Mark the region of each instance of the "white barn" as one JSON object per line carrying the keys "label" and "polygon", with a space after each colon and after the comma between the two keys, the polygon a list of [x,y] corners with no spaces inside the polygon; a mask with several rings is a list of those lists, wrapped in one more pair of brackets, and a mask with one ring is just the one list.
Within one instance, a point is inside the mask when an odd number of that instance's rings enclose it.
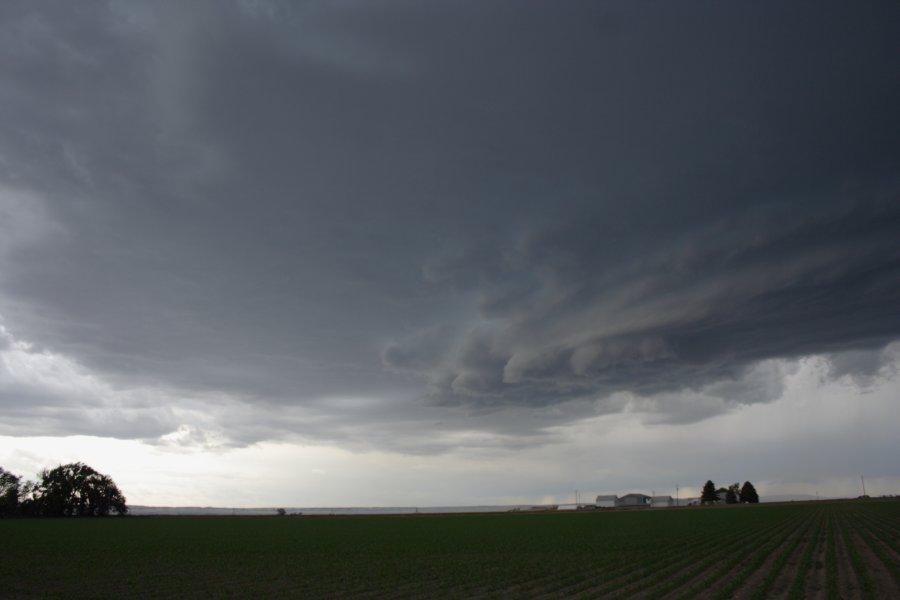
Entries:
{"label": "white barn", "polygon": [[652,496],[650,502],[651,507],[655,508],[670,507],[674,505],[673,500],[671,496]]}
{"label": "white barn", "polygon": [[618,498],[616,495],[598,495],[596,498],[596,508],[615,508]]}
{"label": "white barn", "polygon": [[647,507],[651,505],[651,497],[644,494],[636,493],[630,493],[618,498],[616,505],[618,507],[626,508],[641,507]]}

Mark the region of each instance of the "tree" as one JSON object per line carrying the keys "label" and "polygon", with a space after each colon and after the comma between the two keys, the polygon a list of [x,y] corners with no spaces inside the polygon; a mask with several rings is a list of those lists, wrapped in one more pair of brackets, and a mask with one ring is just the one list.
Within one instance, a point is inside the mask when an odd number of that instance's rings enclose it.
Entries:
{"label": "tree", "polygon": [[18,511],[18,507],[20,490],[20,477],[13,474],[0,467],[0,517],[14,516]]}
{"label": "tree", "polygon": [[51,470],[45,470],[40,473],[38,482],[25,486],[26,499],[23,503],[23,513],[32,516],[107,516],[112,509],[121,515],[128,513],[125,498],[109,476],[99,473],[85,464],[79,462],[59,466]]}
{"label": "tree", "polygon": [[714,483],[709,479],[704,486],[702,492],[701,497],[701,501],[703,504],[712,503],[716,503],[720,500]]}
{"label": "tree", "polygon": [[759,503],[759,497],[755,488],[751,482],[746,481],[741,488],[739,495],[739,499],[741,503]]}
{"label": "tree", "polygon": [[726,504],[734,504],[738,503],[740,485],[739,483],[735,483],[727,488],[725,499]]}

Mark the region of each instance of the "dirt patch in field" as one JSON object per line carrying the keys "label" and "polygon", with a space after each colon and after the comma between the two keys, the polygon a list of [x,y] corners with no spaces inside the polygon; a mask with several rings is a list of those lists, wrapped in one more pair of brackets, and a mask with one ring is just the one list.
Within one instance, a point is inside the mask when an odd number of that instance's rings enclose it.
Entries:
{"label": "dirt patch in field", "polygon": [[[881,539],[873,535],[870,539],[874,542],[876,546],[882,550],[887,555],[888,559],[893,561],[895,564],[900,565],[900,554],[892,547]],[[869,527],[870,530],[877,529],[877,525],[873,525]],[[900,584],[899,580],[897,584]]]}
{"label": "dirt patch in field", "polygon": [[[756,589],[761,586],[774,568],[781,555],[795,540],[798,536],[809,535],[808,531],[797,530],[785,539],[778,547],[771,550],[765,562],[750,575],[740,589],[735,592],[733,598],[741,600],[751,597]],[[782,569],[782,574],[786,569],[793,571],[798,563],[805,545],[801,542],[792,550],[787,562]],[[739,564],[737,569],[744,568]],[[772,593],[768,597],[774,597]]]}
{"label": "dirt patch in field", "polygon": [[837,576],[839,593],[842,598],[857,598],[862,597],[862,590],[855,573],[852,568],[846,546],[846,540],[839,530],[835,530],[835,534],[837,565]]}
{"label": "dirt patch in field", "polygon": [[[815,545],[818,540],[817,532],[819,527],[814,525],[813,528],[803,533],[803,538],[791,552],[778,575],[772,583],[767,594],[767,598],[786,598],[801,566],[803,558],[810,545]],[[750,598],[753,592],[769,574],[771,568],[774,557],[748,580],[746,586],[734,598]]]}
{"label": "dirt patch in field", "polygon": [[[673,600],[682,596],[690,590],[694,590],[696,598],[707,597],[715,593],[715,588],[703,587],[703,583],[716,573],[722,566],[726,558],[723,556],[706,567],[669,592],[660,597],[660,600]],[[742,564],[750,558],[746,557],[735,566],[728,570],[730,574],[735,569],[740,569]],[[665,583],[661,583],[653,589],[657,589],[666,585]],[[721,581],[727,574],[717,579]],[[673,575],[677,578],[678,574]]]}
{"label": "dirt patch in field", "polygon": [[810,569],[807,575],[804,587],[805,591],[805,597],[811,600],[825,600],[827,597],[827,580],[826,557],[827,539],[824,530],[813,540],[816,545],[812,555]]}
{"label": "dirt patch in field", "polygon": [[[699,597],[710,592],[705,584],[713,576],[723,567],[723,562],[727,561],[727,557],[722,555],[700,570],[694,573],[671,590],[658,597],[662,600],[673,600],[688,594]],[[781,534],[777,530],[773,532],[766,532],[759,536],[750,536],[742,535],[734,539],[735,544],[751,545],[763,542],[767,538]],[[655,596],[670,586],[672,582],[661,582],[645,590]],[[693,563],[686,565],[684,570],[689,571],[697,565]],[[674,579],[682,576],[681,572],[674,572],[671,577]],[[752,553],[743,558],[739,564],[743,563],[751,557]],[[722,579],[721,575],[718,579]]]}
{"label": "dirt patch in field", "polygon": [[632,569],[625,569],[614,572],[612,577],[606,578],[596,583],[577,583],[564,587],[549,589],[534,598],[546,598],[589,597],[596,597],[598,593],[603,597],[608,597],[625,589],[635,582],[641,582],[645,574],[639,565]]}
{"label": "dirt patch in field", "polygon": [[732,597],[745,592],[754,590],[765,578],[769,570],[780,553],[796,537],[800,535],[800,530],[798,529],[785,536],[776,533],[773,537],[778,536],[777,544],[768,548],[764,546],[748,553],[730,569],[707,588],[699,593],[694,597],[700,600],[709,600],[715,597],[735,579],[741,576],[743,571],[760,558],[760,553],[764,551],[767,555],[762,564],[754,569],[747,578],[734,593]]}
{"label": "dirt patch in field", "polygon": [[881,559],[875,554],[861,537],[855,532],[848,532],[846,538],[848,542],[854,544],[857,552],[862,561],[866,573],[874,588],[875,597],[880,598],[896,597],[898,593],[897,584],[892,574],[886,567]]}
{"label": "dirt patch in field", "polygon": [[721,559],[714,562],[708,567],[704,569],[676,588],[661,597],[660,600],[673,600],[683,595],[688,590],[695,586],[706,579],[720,567],[724,559]]}

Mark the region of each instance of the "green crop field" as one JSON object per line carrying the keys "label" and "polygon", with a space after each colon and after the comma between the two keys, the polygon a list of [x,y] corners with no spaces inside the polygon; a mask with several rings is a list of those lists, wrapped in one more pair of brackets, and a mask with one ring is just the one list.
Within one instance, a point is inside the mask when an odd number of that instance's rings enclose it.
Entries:
{"label": "green crop field", "polygon": [[1,520],[0,598],[58,597],[137,598],[225,597],[504,598],[805,598],[900,598],[900,501],[870,501],[648,510],[517,514],[318,517],[138,517],[98,519]]}

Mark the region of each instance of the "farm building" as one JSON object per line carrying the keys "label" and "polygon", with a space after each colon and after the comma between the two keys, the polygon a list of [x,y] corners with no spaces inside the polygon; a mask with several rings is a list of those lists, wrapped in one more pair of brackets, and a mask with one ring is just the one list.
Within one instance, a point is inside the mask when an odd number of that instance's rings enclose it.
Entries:
{"label": "farm building", "polygon": [[652,496],[650,504],[652,508],[670,507],[674,505],[673,500],[671,496]]}
{"label": "farm building", "polygon": [[616,507],[643,507],[650,506],[651,497],[644,494],[634,493],[630,493],[619,498],[616,502]]}
{"label": "farm building", "polygon": [[601,508],[614,508],[617,504],[618,499],[617,495],[598,495],[596,499],[596,507]]}

